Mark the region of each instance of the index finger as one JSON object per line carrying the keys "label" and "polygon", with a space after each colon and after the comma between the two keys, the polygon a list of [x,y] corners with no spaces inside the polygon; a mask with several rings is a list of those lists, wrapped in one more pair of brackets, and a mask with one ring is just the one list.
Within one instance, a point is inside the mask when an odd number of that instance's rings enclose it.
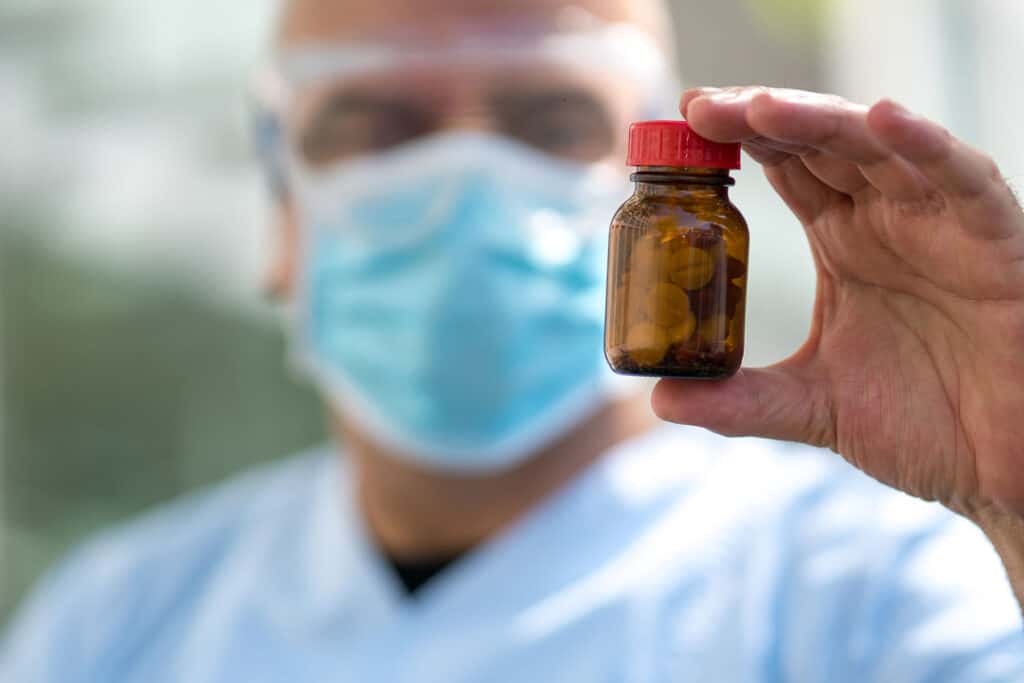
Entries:
{"label": "index finger", "polygon": [[686,92],[681,101],[681,110],[696,132],[713,140],[748,143],[753,141],[799,156],[813,173],[829,184],[845,192],[858,173],[885,196],[897,200],[920,199],[930,187],[923,176],[877,137],[868,124],[869,108],[849,102],[837,96],[802,91],[761,87],[742,87],[722,90],[699,89]]}
{"label": "index finger", "polygon": [[824,152],[859,165],[871,165],[890,160],[894,154],[877,140],[866,124],[868,108],[851,103],[836,96],[802,91],[754,86],[720,90],[696,89],[685,92],[679,106],[681,111],[697,132],[710,139],[723,142],[744,142],[758,138],[766,138],[781,145]]}

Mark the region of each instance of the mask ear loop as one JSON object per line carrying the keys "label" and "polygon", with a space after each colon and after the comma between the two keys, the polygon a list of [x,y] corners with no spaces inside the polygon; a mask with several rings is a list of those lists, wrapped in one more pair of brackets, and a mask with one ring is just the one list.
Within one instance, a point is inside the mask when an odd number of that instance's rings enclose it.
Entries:
{"label": "mask ear loop", "polygon": [[288,89],[284,81],[272,66],[264,66],[254,71],[250,84],[247,100],[250,143],[258,161],[263,169],[265,180],[272,197],[277,200],[283,200],[289,193],[285,160],[286,150],[284,118],[284,104],[288,98]]}
{"label": "mask ear loop", "polygon": [[[253,71],[247,90],[246,103],[249,140],[252,150],[261,170],[271,200],[278,209],[282,209],[291,199],[292,193],[287,171],[283,103],[287,101],[287,86],[271,66],[265,65]],[[279,262],[274,266],[270,266],[262,286],[263,297],[270,304],[287,305],[287,287],[283,283],[289,278],[281,275],[285,267]],[[292,236],[283,236],[283,240],[288,243]],[[289,249],[288,244],[279,244],[280,248]]]}

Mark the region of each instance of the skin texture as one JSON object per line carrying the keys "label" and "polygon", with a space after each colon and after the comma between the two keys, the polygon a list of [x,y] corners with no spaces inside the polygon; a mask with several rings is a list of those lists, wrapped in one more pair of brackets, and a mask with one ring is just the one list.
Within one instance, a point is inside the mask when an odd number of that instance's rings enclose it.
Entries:
{"label": "skin texture", "polygon": [[803,223],[819,275],[812,327],[806,343],[790,358],[768,369],[747,369],[721,384],[661,381],[651,398],[657,415],[667,420],[703,426],[725,435],[757,435],[829,447],[875,479],[920,498],[938,501],[982,526],[1002,556],[1020,598],[1024,584],[1024,307],[1024,213],[992,160],[952,137],[946,130],[886,100],[867,108],[827,95],[753,87],[689,90],[683,95],[680,110],[698,133],[717,141],[739,141],[760,162],[773,186]]}
{"label": "skin texture", "polygon": [[[330,421],[352,464],[359,504],[377,544],[388,556],[407,561],[430,559],[462,552],[489,539],[569,482],[614,445],[657,424],[644,397],[606,404],[590,419],[512,470],[488,476],[458,476],[431,471],[375,443],[371,437],[346,419],[343,409],[328,408]],[[506,20],[511,5],[517,17],[529,16],[532,22],[555,25],[566,6],[582,7],[601,20],[633,22],[656,37],[669,50],[671,42],[659,3],[622,0],[525,0],[514,4],[496,0],[448,0],[431,2],[431,12],[425,15],[418,0],[376,0],[372,3],[350,1],[293,0],[285,5],[277,38],[279,47],[316,41],[344,42],[368,37],[386,40],[398,30],[414,29],[417,40],[442,40],[446,34],[476,24],[490,25]],[[297,250],[300,227],[294,206],[286,195],[277,206],[277,241],[274,260],[269,267],[266,286],[271,294],[284,300],[291,296],[298,266]],[[606,86],[608,99],[626,99],[619,90]],[[624,152],[618,148],[612,154],[618,161]]]}

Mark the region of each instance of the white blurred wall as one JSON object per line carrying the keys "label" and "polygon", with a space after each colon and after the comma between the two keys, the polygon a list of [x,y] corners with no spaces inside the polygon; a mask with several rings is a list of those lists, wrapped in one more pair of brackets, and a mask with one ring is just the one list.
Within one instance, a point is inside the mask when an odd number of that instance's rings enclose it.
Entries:
{"label": "white blurred wall", "polygon": [[[888,96],[946,125],[953,133],[994,156],[1012,185],[1024,196],[1024,13],[1024,0],[822,0],[828,7],[823,47],[825,88],[866,104]],[[734,196],[751,223],[752,245],[747,361],[754,365],[780,359],[796,348],[808,329],[813,298],[814,272],[801,230],[755,169],[742,172]]]}
{"label": "white blurred wall", "polygon": [[67,254],[149,277],[192,282],[237,302],[250,301],[270,244],[264,229],[267,217],[259,174],[248,153],[245,124],[247,76],[267,38],[275,0],[174,0],[10,0],[0,3],[0,123],[4,141],[0,161],[0,205],[5,206],[0,230],[39,229]]}
{"label": "white blurred wall", "polygon": [[774,192],[756,163],[746,156],[743,160],[743,170],[736,174],[737,184],[730,195],[748,221],[751,237],[748,289],[746,345],[744,364],[754,366],[763,366],[783,359],[797,349],[808,334],[815,289],[815,273],[809,249],[801,226]]}
{"label": "white blurred wall", "polygon": [[1020,0],[831,0],[829,72],[835,90],[845,96],[868,103],[887,96],[946,125],[953,133],[992,155],[1019,190],[1024,188],[1024,2]]}

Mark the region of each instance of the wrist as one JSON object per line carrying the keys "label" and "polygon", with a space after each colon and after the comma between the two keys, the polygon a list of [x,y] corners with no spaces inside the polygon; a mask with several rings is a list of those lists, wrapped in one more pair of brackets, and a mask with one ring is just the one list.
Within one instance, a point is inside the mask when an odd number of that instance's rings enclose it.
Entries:
{"label": "wrist", "polygon": [[983,531],[995,548],[1003,562],[1018,601],[1024,609],[1024,517],[991,504],[973,507],[959,512],[972,521]]}

